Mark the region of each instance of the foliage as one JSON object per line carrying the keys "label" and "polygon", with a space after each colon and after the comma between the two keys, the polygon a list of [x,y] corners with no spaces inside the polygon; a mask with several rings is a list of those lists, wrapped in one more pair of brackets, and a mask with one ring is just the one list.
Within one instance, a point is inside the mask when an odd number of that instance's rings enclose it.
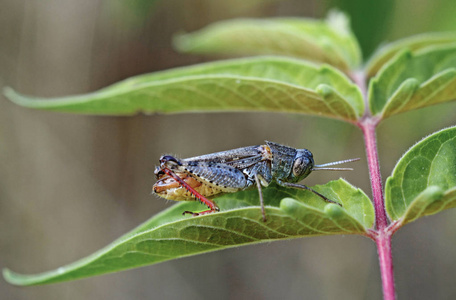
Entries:
{"label": "foliage", "polygon": [[[324,21],[296,18],[257,20],[234,20],[217,23],[194,33],[180,35],[174,39],[179,50],[193,53],[241,55],[253,55],[247,58],[232,59],[137,76],[89,94],[51,99],[24,96],[9,88],[4,91],[10,100],[24,107],[74,113],[119,115],[129,115],[140,112],[151,113],[170,113],[228,111],[265,111],[297,113],[331,117],[358,125],[365,132],[366,148],[374,193],[373,204],[364,193],[344,180],[330,182],[315,189],[343,203],[343,207],[324,203],[312,193],[274,186],[265,189],[267,222],[262,223],[257,191],[248,191],[225,195],[216,199],[222,212],[191,218],[180,214],[185,210],[192,210],[197,203],[180,203],[157,215],[105,248],[77,262],[50,272],[34,275],[21,275],[5,269],[4,275],[9,282],[20,285],[29,285],[69,280],[146,265],[185,256],[237,246],[275,240],[330,234],[357,234],[369,237],[380,245],[402,226],[423,216],[456,206],[456,127],[447,128],[427,137],[407,151],[397,164],[385,187],[385,201],[381,195],[381,178],[374,175],[379,173],[374,131],[377,124],[387,117],[411,110],[456,99],[456,34],[429,34],[408,38],[385,46],[377,51],[363,69],[361,66],[361,52],[344,15],[334,12]],[[380,264],[387,264],[380,256]],[[276,56],[254,56],[265,54]]]}

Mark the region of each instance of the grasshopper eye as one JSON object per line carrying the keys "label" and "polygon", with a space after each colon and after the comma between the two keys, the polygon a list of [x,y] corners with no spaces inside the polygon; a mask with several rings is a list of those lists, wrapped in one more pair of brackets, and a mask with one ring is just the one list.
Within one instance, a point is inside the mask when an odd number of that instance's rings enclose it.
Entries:
{"label": "grasshopper eye", "polygon": [[305,149],[298,149],[294,160],[292,170],[292,174],[295,178],[296,179],[300,180],[308,176],[312,171],[312,169],[314,165],[313,155],[312,154],[309,150]]}
{"label": "grasshopper eye", "polygon": [[305,173],[309,166],[309,161],[307,158],[303,157],[299,157],[297,158],[296,158],[293,164],[293,168],[292,169],[293,175],[297,177],[302,175]]}

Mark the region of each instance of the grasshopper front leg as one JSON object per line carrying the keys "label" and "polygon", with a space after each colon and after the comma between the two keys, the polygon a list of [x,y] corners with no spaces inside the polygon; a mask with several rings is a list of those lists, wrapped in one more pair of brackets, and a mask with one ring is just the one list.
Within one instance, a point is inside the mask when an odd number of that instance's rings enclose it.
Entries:
{"label": "grasshopper front leg", "polygon": [[285,182],[281,180],[276,180],[278,184],[284,187],[289,187],[294,188],[307,190],[312,192],[321,198],[326,202],[336,204],[342,207],[342,204],[339,203],[329,199],[325,196],[310,188],[304,185],[300,184]]}

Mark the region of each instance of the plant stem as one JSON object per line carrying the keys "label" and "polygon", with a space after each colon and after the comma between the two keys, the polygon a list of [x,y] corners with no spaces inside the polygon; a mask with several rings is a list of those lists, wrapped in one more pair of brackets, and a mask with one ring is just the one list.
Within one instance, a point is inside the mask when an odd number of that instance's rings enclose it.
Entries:
{"label": "plant stem", "polygon": [[352,73],[352,78],[362,92],[366,105],[366,110],[363,119],[356,124],[362,129],[364,138],[373,198],[375,213],[376,228],[369,232],[369,236],[376,242],[383,288],[383,295],[385,300],[392,300],[396,299],[395,292],[393,266],[391,246],[391,238],[394,231],[388,227],[388,220],[385,209],[381,174],[380,169],[376,136],[376,127],[380,119],[372,116],[368,108],[368,97],[366,83],[366,78],[363,71]]}
{"label": "plant stem", "polygon": [[391,247],[391,240],[392,232],[388,228],[388,221],[385,209],[384,202],[382,182],[379,163],[375,129],[379,121],[370,116],[365,118],[357,125],[362,129],[364,137],[366,152],[368,163],[374,203],[376,223],[376,229],[371,236],[376,242],[382,281],[383,295],[385,300],[395,300],[395,292],[393,266]]}
{"label": "plant stem", "polygon": [[375,129],[377,124],[377,122],[370,117],[361,121],[359,125],[363,131],[364,138],[365,142],[366,153],[368,162],[374,205],[376,214],[376,227],[378,231],[382,231],[386,229],[388,225],[388,221],[385,210],[384,203],[382,181],[379,163]]}
{"label": "plant stem", "polygon": [[379,233],[376,239],[377,249],[379,260],[380,269],[382,281],[383,295],[385,300],[392,300],[396,299],[395,295],[394,276],[393,267],[391,245],[391,233],[385,230]]}
{"label": "plant stem", "polygon": [[364,137],[364,141],[366,148],[366,154],[369,167],[369,176],[371,181],[372,191],[372,195],[374,200],[375,214],[376,234],[371,236],[375,241],[377,245],[378,258],[380,266],[380,270],[382,279],[383,297],[386,300],[392,300],[396,299],[396,295],[394,285],[393,260],[391,250],[391,233],[388,229],[388,219],[386,215],[384,200],[383,195],[382,178],[378,156],[377,141],[375,131],[378,122],[379,121],[371,117],[366,117],[357,125],[362,129]]}

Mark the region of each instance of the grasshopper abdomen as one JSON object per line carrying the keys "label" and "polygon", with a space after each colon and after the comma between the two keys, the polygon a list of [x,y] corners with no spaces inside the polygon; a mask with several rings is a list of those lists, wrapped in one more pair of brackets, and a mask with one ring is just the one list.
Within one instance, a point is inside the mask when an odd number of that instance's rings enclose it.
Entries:
{"label": "grasshopper abdomen", "polygon": [[232,193],[246,188],[247,182],[245,175],[240,170],[228,165],[218,163],[196,162],[187,162],[183,161],[180,169],[201,182],[216,189],[218,189],[224,192]]}

